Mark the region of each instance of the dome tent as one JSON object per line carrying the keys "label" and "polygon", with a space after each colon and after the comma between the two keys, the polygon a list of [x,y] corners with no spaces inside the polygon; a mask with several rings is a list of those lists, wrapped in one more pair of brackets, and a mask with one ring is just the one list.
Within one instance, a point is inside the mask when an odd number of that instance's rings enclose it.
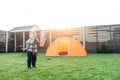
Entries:
{"label": "dome tent", "polygon": [[51,43],[51,45],[47,48],[46,55],[47,56],[87,56],[87,52],[86,51],[80,43],[73,39],[68,37],[62,37],[55,40],[55,41]]}

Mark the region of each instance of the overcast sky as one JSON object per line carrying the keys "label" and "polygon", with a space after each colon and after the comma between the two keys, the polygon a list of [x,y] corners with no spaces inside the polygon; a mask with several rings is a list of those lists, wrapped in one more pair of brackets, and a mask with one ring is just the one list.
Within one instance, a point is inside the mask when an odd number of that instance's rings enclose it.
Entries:
{"label": "overcast sky", "polygon": [[36,24],[42,29],[56,28],[75,27],[87,26],[94,25],[103,25],[116,24],[120,24],[120,0],[0,0],[0,30],[9,30],[15,27],[20,26],[31,25]]}

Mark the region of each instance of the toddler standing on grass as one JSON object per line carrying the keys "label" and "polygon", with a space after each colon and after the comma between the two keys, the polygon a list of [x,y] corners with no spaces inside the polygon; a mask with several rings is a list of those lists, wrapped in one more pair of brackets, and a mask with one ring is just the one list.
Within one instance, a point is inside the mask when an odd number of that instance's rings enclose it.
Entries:
{"label": "toddler standing on grass", "polygon": [[36,68],[37,52],[38,53],[37,49],[37,45],[39,42],[39,40],[38,40],[36,32],[32,31],[31,33],[30,31],[29,38],[26,42],[27,54],[27,65],[28,69],[31,69],[31,64],[33,68]]}

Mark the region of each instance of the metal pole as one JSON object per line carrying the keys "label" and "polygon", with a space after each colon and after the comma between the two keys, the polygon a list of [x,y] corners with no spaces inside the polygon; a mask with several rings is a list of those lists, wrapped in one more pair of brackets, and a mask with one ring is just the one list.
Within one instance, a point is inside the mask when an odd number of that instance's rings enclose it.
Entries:
{"label": "metal pole", "polygon": [[6,52],[8,52],[8,31],[6,31]]}

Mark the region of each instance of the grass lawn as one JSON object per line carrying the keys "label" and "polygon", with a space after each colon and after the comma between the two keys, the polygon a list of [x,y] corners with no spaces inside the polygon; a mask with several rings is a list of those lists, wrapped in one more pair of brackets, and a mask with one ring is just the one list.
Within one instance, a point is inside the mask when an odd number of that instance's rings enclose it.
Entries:
{"label": "grass lawn", "polygon": [[[45,54],[39,54],[37,58],[37,68],[31,69],[27,69],[26,64],[26,55],[25,55],[21,53],[3,53],[1,54],[0,55],[0,80],[120,80],[120,55],[118,54],[90,54],[86,57],[46,57]],[[50,60],[47,59],[49,58]]]}

